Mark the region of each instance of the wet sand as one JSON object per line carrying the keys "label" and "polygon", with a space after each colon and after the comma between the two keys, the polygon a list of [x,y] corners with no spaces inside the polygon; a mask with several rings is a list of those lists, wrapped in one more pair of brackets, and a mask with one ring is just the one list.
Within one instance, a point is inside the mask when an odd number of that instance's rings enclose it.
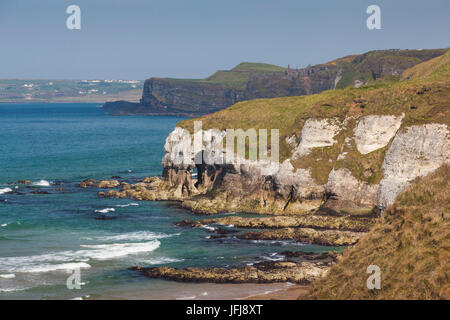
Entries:
{"label": "wet sand", "polygon": [[297,300],[300,295],[304,295],[308,293],[310,289],[310,285],[294,285],[292,286],[278,291],[274,291],[266,294],[258,295],[246,298],[246,300]]}
{"label": "wet sand", "polygon": [[302,293],[307,292],[307,286],[288,283],[258,284],[225,284],[203,283],[184,283],[170,282],[171,284],[163,290],[155,290],[155,288],[134,288],[137,290],[115,291],[107,292],[100,295],[92,295],[87,299],[100,300],[195,300],[268,300],[272,299],[283,300],[295,300]]}

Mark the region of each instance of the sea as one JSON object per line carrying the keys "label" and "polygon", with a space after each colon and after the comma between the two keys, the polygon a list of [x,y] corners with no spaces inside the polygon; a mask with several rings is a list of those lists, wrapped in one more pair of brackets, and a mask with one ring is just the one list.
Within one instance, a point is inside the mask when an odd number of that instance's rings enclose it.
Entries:
{"label": "sea", "polygon": [[[158,116],[109,116],[99,104],[77,103],[54,104],[40,103],[0,105],[0,299],[224,299],[238,299],[284,289],[292,283],[244,285],[222,284],[185,283],[148,278],[129,268],[139,265],[146,267],[168,266],[177,268],[194,267],[226,267],[250,265],[256,262],[279,260],[283,251],[324,252],[334,248],[286,241],[257,241],[239,240],[231,234],[224,239],[211,239],[211,230],[214,226],[190,229],[180,228],[174,224],[185,219],[202,219],[172,202],[156,202],[98,198],[96,188],[81,189],[77,186],[83,179],[108,179],[114,176],[131,183],[148,176],[160,175],[164,144],[167,136],[183,118]],[[220,215],[251,215],[228,212]],[[21,180],[30,180],[29,184],[17,183]]]}

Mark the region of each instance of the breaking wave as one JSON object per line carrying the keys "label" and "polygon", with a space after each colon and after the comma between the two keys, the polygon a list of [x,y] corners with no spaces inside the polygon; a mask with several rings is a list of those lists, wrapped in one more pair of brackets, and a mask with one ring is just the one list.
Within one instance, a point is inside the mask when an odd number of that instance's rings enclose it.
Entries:
{"label": "breaking wave", "polygon": [[30,185],[35,186],[47,187],[51,185],[51,183],[49,181],[45,180],[39,180],[41,181],[34,182]]}
{"label": "breaking wave", "polygon": [[10,188],[2,188],[4,189],[0,189],[0,195],[3,194],[8,193],[14,191]]}
{"label": "breaking wave", "polygon": [[95,213],[104,213],[113,212],[116,210],[113,208],[104,208],[106,209],[99,210],[95,210]]}
{"label": "breaking wave", "polygon": [[72,270],[75,268],[90,268],[91,266],[85,262],[92,260],[111,260],[133,254],[146,253],[156,250],[160,246],[160,242],[156,240],[139,243],[118,243],[95,245],[83,245],[80,247],[87,248],[82,250],[64,251],[40,255],[29,256],[11,257],[0,258],[0,271],[7,273],[26,272],[36,273],[63,270]]}

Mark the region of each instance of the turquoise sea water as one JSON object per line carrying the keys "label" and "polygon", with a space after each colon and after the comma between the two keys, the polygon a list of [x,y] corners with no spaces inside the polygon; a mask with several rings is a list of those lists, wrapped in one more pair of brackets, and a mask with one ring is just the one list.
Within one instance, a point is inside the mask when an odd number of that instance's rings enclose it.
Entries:
{"label": "turquoise sea water", "polygon": [[[181,118],[136,116],[110,117],[96,104],[0,104],[0,299],[147,298],[156,299],[232,297],[264,292],[263,286],[251,285],[237,289],[231,285],[188,284],[149,279],[127,268],[137,265],[185,267],[190,266],[236,266],[278,258],[277,253],[288,250],[326,251],[330,248],[286,242],[242,241],[231,237],[224,239],[208,239],[210,232],[207,228],[183,229],[173,225],[179,220],[199,218],[169,202],[138,202],[127,199],[104,199],[96,197],[97,189],[81,189],[76,186],[82,180],[88,178],[98,179],[119,176],[125,181],[133,182],[142,177],[160,174],[165,138]],[[68,290],[66,283],[70,271],[80,267],[81,289]],[[32,181],[29,185],[17,184],[18,180]],[[32,194],[37,191],[46,194]]]}

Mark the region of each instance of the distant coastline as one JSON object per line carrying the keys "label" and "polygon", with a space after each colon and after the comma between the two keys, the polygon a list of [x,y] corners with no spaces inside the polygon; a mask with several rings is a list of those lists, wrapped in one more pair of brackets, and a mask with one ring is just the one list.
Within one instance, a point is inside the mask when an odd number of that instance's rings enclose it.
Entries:
{"label": "distant coastline", "polygon": [[140,101],[144,82],[140,80],[60,80],[38,79],[0,79],[0,103],[27,103],[31,102],[40,103],[76,103],[80,102],[97,103],[104,103],[108,101],[125,100],[136,102]]}

